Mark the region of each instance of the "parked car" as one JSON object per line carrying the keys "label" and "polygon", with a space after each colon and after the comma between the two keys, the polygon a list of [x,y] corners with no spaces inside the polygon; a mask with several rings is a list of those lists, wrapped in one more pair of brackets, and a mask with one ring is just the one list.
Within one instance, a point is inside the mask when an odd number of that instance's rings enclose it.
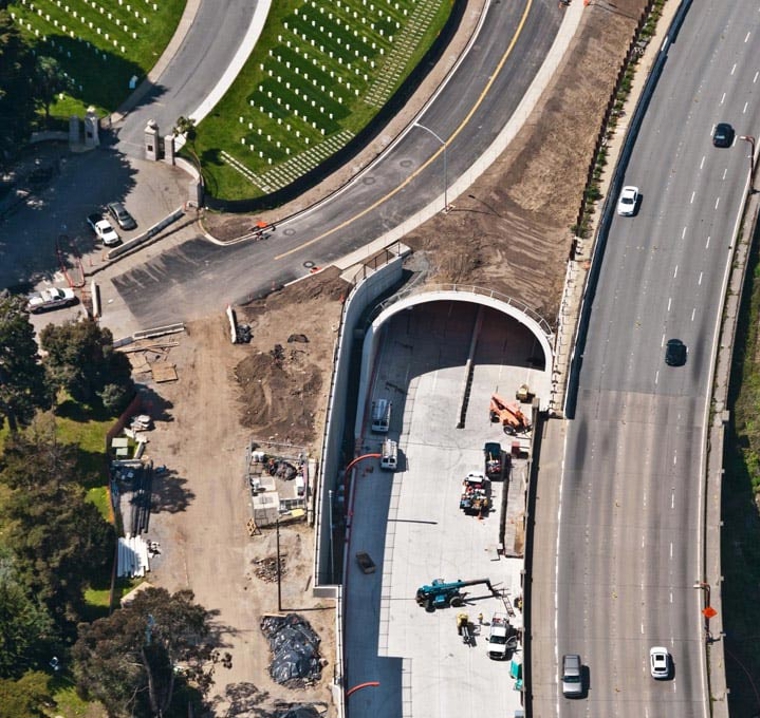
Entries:
{"label": "parked car", "polygon": [[712,132],[712,136],[713,146],[723,148],[731,147],[734,141],[735,133],[733,127],[728,123],[722,122],[715,125]]}
{"label": "parked car", "polygon": [[637,187],[633,186],[625,186],[620,195],[617,207],[617,213],[622,216],[630,216],[634,215],[639,199],[639,191]]}
{"label": "parked car", "polygon": [[71,305],[76,304],[78,300],[73,290],[69,288],[59,288],[53,287],[43,289],[28,295],[27,308],[30,313],[39,313]]}
{"label": "parked car", "polygon": [[650,650],[650,671],[652,678],[659,680],[670,678],[670,657],[667,648],[663,647],[652,647]]}
{"label": "parked car", "polygon": [[121,202],[108,203],[107,208],[108,212],[122,229],[129,231],[137,227],[137,223]]}
{"label": "parked car", "polygon": [[356,553],[356,558],[360,568],[363,573],[366,574],[374,573],[376,570],[376,565],[368,553],[363,551],[361,551]]}
{"label": "parked car", "polygon": [[87,223],[99,239],[107,246],[112,246],[120,242],[120,237],[108,220],[103,218],[102,214],[98,213],[94,213],[87,216]]}

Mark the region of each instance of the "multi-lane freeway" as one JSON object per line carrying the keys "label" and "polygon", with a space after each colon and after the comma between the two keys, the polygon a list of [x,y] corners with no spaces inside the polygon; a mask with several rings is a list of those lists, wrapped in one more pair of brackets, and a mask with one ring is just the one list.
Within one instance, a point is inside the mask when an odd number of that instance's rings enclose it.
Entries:
{"label": "multi-lane freeway", "polygon": [[[757,3],[694,2],[668,56],[625,173],[625,183],[640,186],[644,198],[633,218],[616,217],[611,224],[582,358],[574,417],[566,429],[558,490],[538,507],[538,555],[552,564],[536,587],[537,604],[543,607],[535,650],[534,716],[700,716],[709,714],[701,591],[693,585],[701,580],[703,474],[703,443],[720,306],[732,242],[748,180],[750,145],[738,136],[754,133],[760,107],[758,11]],[[563,653],[579,653],[586,667],[587,697],[574,702],[562,697],[556,671]],[[655,681],[649,673],[649,649],[664,645],[674,657],[670,680]],[[711,127],[722,120],[736,127],[737,141],[728,150],[713,147]],[[677,337],[688,345],[687,364],[678,368],[665,365],[665,342]]]}

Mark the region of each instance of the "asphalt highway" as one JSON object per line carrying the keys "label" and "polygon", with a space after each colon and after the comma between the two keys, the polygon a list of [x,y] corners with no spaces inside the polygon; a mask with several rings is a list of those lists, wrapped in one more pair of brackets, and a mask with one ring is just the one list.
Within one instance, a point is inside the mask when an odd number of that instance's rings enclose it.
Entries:
{"label": "asphalt highway", "polygon": [[228,301],[240,303],[308,273],[305,261],[321,266],[362,246],[404,221],[443,193],[444,149],[430,131],[447,143],[445,162],[448,185],[453,183],[493,141],[509,119],[536,74],[557,33],[562,16],[554,0],[522,0],[518,2],[490,4],[478,38],[450,78],[416,122],[431,131],[413,126],[372,165],[327,201],[279,225],[276,233],[266,242],[248,242],[226,247],[211,246],[205,238],[192,239],[114,277],[113,283],[131,313],[144,325],[190,319],[207,314],[210,301],[219,306]]}
{"label": "asphalt highway", "polygon": [[[575,416],[567,426],[558,502],[539,503],[537,524],[554,529],[538,538],[541,556],[552,556],[554,616],[550,612],[549,585],[536,587],[544,613],[535,620],[546,631],[536,647],[534,716],[698,717],[708,714],[701,590],[693,587],[701,577],[703,462],[703,440],[708,403],[711,360],[730,249],[748,179],[750,147],[738,135],[753,134],[760,109],[757,3],[702,2],[693,3],[665,65],[625,173],[625,183],[639,186],[644,197],[634,218],[615,217],[611,227],[583,354]],[[586,667],[587,697],[575,702],[562,697],[557,675],[562,654],[579,652]],[[652,646],[666,646],[674,659],[671,680],[655,681],[649,673],[649,651]],[[719,121],[732,123],[738,137],[730,149],[713,148],[710,129]],[[677,337],[688,345],[688,359],[683,367],[665,365],[665,341]]]}

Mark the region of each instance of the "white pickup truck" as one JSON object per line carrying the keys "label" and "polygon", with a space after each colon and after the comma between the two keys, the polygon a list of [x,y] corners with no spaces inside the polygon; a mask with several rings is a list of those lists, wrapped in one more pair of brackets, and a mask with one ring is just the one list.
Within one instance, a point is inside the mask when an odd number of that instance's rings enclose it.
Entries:
{"label": "white pickup truck", "polygon": [[513,633],[507,617],[505,613],[494,613],[491,620],[487,646],[489,657],[495,660],[501,660],[505,658],[507,653],[509,639],[513,637]]}

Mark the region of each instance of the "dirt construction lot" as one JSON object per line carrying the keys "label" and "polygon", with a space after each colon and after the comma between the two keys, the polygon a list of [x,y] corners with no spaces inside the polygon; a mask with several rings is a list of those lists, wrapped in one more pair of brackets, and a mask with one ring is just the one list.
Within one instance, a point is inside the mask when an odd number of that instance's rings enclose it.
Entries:
{"label": "dirt construction lot", "polygon": [[[322,714],[334,715],[330,691],[333,675],[333,607],[311,596],[312,531],[304,525],[282,529],[282,553],[286,555],[282,609],[299,611],[322,636],[325,665],[320,683],[293,691],[276,685],[266,672],[270,653],[259,628],[261,615],[277,611],[277,587],[254,576],[255,562],[275,555],[273,532],[249,537],[245,527],[249,514],[249,492],[243,477],[246,444],[253,436],[302,446],[317,458],[342,297],[348,289],[331,269],[238,312],[253,330],[252,344],[231,346],[224,317],[218,315],[191,325],[166,358],[177,366],[178,382],[149,385],[156,428],[150,435],[149,454],[157,464],[166,464],[170,474],[158,482],[149,538],[160,541],[162,552],[153,564],[150,580],[173,591],[188,586],[207,609],[216,611],[221,642],[234,658],[231,670],[217,669],[215,715],[274,716],[278,704],[313,703]],[[568,228],[575,222],[599,125],[624,54],[645,0],[617,0],[615,5],[595,1],[585,9],[581,29],[557,78],[512,146],[470,190],[479,201],[459,198],[456,211],[433,219],[405,238],[415,251],[414,265],[427,267],[429,281],[473,282],[526,302],[552,321],[556,315],[572,237]],[[216,218],[215,227],[234,226],[238,219]],[[295,334],[303,334],[308,341],[287,342]]]}

